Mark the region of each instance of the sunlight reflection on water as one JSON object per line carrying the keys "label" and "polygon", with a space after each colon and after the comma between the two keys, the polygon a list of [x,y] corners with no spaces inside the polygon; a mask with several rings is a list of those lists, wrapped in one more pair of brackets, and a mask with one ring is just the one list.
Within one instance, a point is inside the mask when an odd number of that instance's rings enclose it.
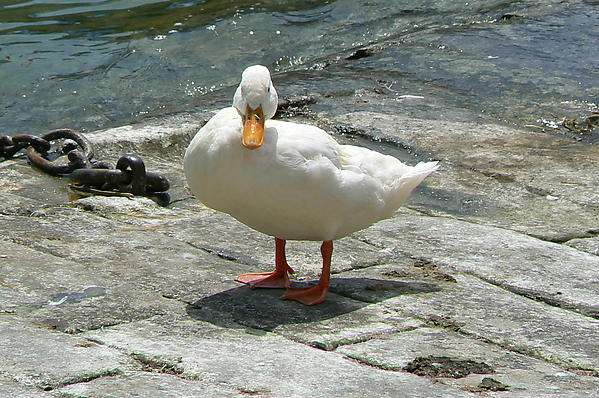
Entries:
{"label": "sunlight reflection on water", "polygon": [[324,72],[329,64],[344,59],[361,46],[375,44],[385,50],[352,62],[338,78],[368,78],[404,88],[397,100],[415,116],[427,117],[428,109],[403,96],[434,98],[440,110],[464,108],[503,120],[533,123],[542,118],[574,117],[587,110],[596,110],[599,82],[596,55],[598,5],[575,2],[559,6],[543,1],[504,2],[472,1],[467,4],[443,1],[289,1],[228,1],[74,0],[11,0],[0,4],[0,80],[3,84],[0,99],[0,134],[33,133],[66,126],[89,130],[124,123],[141,116],[211,105],[211,94],[235,84],[243,67],[260,62],[281,73],[304,69],[323,71],[324,78],[317,89],[332,90],[340,81]]}

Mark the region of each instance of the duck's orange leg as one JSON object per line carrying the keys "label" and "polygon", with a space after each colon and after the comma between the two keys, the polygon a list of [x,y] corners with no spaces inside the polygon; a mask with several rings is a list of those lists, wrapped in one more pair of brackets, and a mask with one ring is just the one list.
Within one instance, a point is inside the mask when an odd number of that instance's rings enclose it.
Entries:
{"label": "duck's orange leg", "polygon": [[286,241],[283,239],[275,238],[275,271],[264,273],[251,273],[239,275],[235,279],[236,281],[248,284],[252,288],[288,288],[290,284],[289,274],[295,271],[287,264],[285,253],[285,247]]}
{"label": "duck's orange leg", "polygon": [[323,264],[321,276],[318,284],[314,286],[306,288],[289,288],[281,298],[284,299],[294,300],[306,305],[315,305],[321,303],[326,299],[329,288],[330,280],[330,270],[333,247],[332,241],[324,241],[321,247],[321,252],[323,260]]}

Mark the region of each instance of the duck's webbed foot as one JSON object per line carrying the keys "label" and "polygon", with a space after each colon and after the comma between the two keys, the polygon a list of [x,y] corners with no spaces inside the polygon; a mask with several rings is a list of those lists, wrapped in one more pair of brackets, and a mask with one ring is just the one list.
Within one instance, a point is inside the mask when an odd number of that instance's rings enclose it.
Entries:
{"label": "duck's webbed foot", "polygon": [[306,288],[289,288],[281,298],[285,300],[294,300],[309,306],[319,304],[325,301],[329,289],[328,285],[324,286],[319,283],[314,286]]}
{"label": "duck's webbed foot", "polygon": [[284,299],[294,300],[306,305],[315,305],[324,302],[328,294],[330,281],[330,272],[331,260],[333,249],[333,245],[332,241],[324,241],[321,247],[321,252],[323,260],[323,266],[321,276],[318,284],[314,286],[306,288],[289,288],[281,298]]}
{"label": "duck's webbed foot", "polygon": [[287,271],[280,272],[277,270],[265,273],[253,273],[243,274],[236,277],[235,280],[239,282],[248,284],[252,288],[288,288],[290,285],[290,281],[289,276]]}
{"label": "duck's webbed foot", "polygon": [[252,288],[288,288],[290,284],[289,274],[294,273],[294,270],[287,264],[285,253],[285,245],[286,241],[283,239],[275,238],[275,244],[276,248],[275,255],[275,271],[264,273],[253,273],[243,274],[236,277],[235,280],[239,282],[248,284]]}

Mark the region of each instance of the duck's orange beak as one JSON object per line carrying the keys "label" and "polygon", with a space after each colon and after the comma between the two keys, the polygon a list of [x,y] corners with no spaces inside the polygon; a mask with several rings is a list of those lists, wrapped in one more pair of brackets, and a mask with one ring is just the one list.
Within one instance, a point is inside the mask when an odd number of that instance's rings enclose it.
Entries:
{"label": "duck's orange beak", "polygon": [[242,142],[243,146],[249,149],[256,149],[263,145],[264,137],[264,125],[265,123],[263,110],[261,105],[256,109],[254,110],[247,106],[246,114],[244,118],[244,125]]}

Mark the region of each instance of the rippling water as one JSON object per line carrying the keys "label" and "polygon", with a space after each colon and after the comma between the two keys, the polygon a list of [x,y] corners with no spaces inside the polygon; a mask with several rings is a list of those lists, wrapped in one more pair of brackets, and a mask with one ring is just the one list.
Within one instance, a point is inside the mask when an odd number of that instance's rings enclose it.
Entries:
{"label": "rippling water", "polygon": [[[131,0],[0,0],[0,135],[23,132],[40,133],[51,128],[72,127],[87,130],[123,123],[148,115],[213,105],[212,98],[226,99],[244,67],[258,62],[269,66],[289,92],[308,94],[307,90],[332,90],[343,81],[381,82],[397,100],[397,110],[418,117],[431,117],[431,107],[400,101],[406,95],[418,95],[435,104],[435,115],[455,119],[491,118],[519,124],[534,123],[541,119],[579,117],[597,109],[599,90],[599,1],[427,1],[423,0],[253,1],[213,0],[167,1]],[[348,56],[365,45],[376,49],[366,57],[348,61]],[[319,84],[292,85],[294,78]]]}

